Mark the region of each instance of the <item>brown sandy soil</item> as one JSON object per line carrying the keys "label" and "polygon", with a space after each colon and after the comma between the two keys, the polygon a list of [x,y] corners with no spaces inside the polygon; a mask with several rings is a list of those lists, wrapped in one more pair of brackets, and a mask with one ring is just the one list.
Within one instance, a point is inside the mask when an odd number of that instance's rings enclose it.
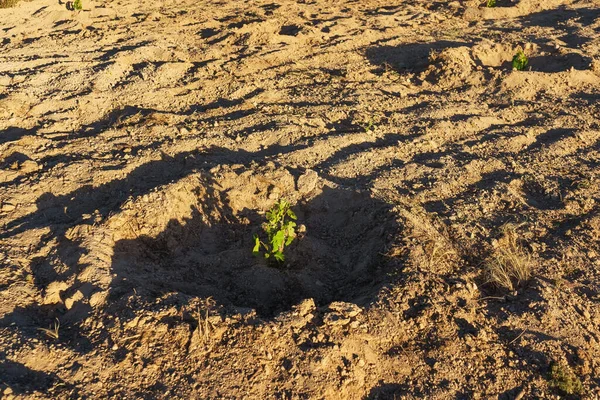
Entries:
{"label": "brown sandy soil", "polygon": [[[583,390],[570,398],[600,398],[600,4],[596,1],[543,0],[498,1],[498,8],[486,8],[478,1],[281,0],[83,1],[84,11],[73,11],[54,0],[31,0],[0,11],[0,398],[328,399],[528,399],[568,397],[549,376],[554,363],[579,378]],[[251,255],[253,234],[260,231],[265,212],[281,197],[289,200],[306,230],[288,249],[286,264],[278,269]],[[531,278],[509,291],[489,282],[484,267],[508,242],[522,249],[518,254],[531,269]],[[531,58],[527,71],[512,71],[511,58],[521,48]]]}

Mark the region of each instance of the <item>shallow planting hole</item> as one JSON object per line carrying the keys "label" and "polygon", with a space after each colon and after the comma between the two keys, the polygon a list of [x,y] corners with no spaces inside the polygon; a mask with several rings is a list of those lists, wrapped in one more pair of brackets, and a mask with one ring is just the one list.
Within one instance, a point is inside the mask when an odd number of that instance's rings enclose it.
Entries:
{"label": "shallow planting hole", "polygon": [[[398,229],[388,205],[364,193],[337,187],[312,175],[314,179],[298,179],[285,170],[266,169],[259,172],[226,170],[211,176],[190,177],[154,195],[166,203],[159,217],[137,210],[135,224],[144,225],[144,219],[157,217],[169,222],[154,226],[148,234],[116,241],[113,262],[113,294],[126,293],[134,289],[141,295],[157,297],[166,292],[176,292],[195,297],[211,297],[221,305],[254,309],[262,316],[269,317],[286,310],[306,298],[313,298],[319,305],[339,300],[365,304],[375,299],[389,272],[383,255]],[[261,233],[266,211],[275,203],[277,198],[285,198],[293,204],[292,208],[298,218],[299,236],[285,251],[285,262],[279,266],[269,265],[264,258],[252,255],[253,235]],[[147,203],[136,202],[134,207],[144,208],[151,200],[146,199]]]}

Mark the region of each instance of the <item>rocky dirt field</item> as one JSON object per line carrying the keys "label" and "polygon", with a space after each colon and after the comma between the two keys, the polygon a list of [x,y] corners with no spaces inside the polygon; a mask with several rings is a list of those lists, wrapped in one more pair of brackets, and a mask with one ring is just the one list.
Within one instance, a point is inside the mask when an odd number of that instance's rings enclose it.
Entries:
{"label": "rocky dirt field", "polygon": [[[0,398],[100,399],[515,399],[600,398],[600,3],[596,0],[499,0],[493,9],[485,1],[281,0],[84,1],[81,12],[57,0],[30,0],[0,10]],[[286,251],[286,263],[277,268],[252,255],[253,234],[260,232],[266,211],[280,198],[290,201],[303,231]],[[511,60],[520,49],[530,58],[525,71],[513,70]],[[519,268],[504,284],[490,274],[512,266]]]}

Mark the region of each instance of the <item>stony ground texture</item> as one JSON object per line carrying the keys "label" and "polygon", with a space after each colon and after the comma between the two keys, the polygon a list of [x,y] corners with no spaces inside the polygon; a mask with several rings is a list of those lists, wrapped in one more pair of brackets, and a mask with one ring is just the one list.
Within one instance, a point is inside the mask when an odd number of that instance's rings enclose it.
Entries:
{"label": "stony ground texture", "polygon": [[[83,11],[69,11],[70,4],[49,0],[31,0],[0,11],[0,398],[406,399],[534,399],[566,396],[550,373],[554,364],[583,384],[578,398],[600,398],[600,4],[596,1],[547,0],[499,1],[494,9],[476,1],[282,0],[83,1]],[[288,249],[286,264],[278,269],[251,255],[253,233],[259,233],[265,213],[278,198],[290,200],[302,226],[298,240]],[[490,283],[485,271],[490,259],[513,243],[532,277],[509,290]],[[512,71],[511,60],[519,49],[530,57],[526,71]]]}

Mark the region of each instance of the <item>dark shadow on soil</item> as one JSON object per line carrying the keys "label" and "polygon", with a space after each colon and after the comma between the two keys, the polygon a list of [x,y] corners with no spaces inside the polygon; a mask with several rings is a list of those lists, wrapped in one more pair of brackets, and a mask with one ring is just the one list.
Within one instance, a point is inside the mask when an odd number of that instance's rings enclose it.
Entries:
{"label": "dark shadow on soil", "polygon": [[[517,0],[516,1],[510,0],[497,0],[495,4],[495,7],[498,8],[502,8],[515,7],[520,2]],[[483,7],[486,7],[487,5],[487,0],[483,5]]]}
{"label": "dark shadow on soil", "polygon": [[[338,300],[356,302],[365,306],[374,299],[388,277],[380,254],[385,252],[389,234],[398,230],[387,205],[372,198],[367,194],[349,190],[326,188],[321,194],[308,202],[293,206],[300,222],[306,226],[306,233],[289,247],[285,264],[280,266],[268,265],[263,259],[252,257],[253,234],[258,234],[264,217],[249,209],[235,215],[228,204],[227,193],[212,191],[202,198],[202,210],[193,210],[191,218],[183,223],[171,221],[166,229],[156,237],[140,237],[134,240],[122,240],[115,244],[112,271],[116,276],[111,287],[111,297],[120,297],[135,291],[139,297],[156,298],[165,293],[176,292],[191,296],[204,298],[211,297],[223,306],[256,309],[260,316],[268,318],[287,310],[305,298],[314,298],[318,305]],[[203,187],[208,188],[212,184],[207,182]]]}
{"label": "dark shadow on soil", "polygon": [[419,396],[423,395],[423,394],[406,384],[381,383],[377,386],[372,388],[369,393],[363,400],[390,400],[400,398],[402,398],[408,394],[415,396]]}
{"label": "dark shadow on soil", "polygon": [[31,135],[35,135],[39,127],[29,129],[25,129],[17,127],[9,127],[4,130],[0,132],[0,144],[7,143],[7,142],[16,141],[26,136]]}
{"label": "dark shadow on soil", "polygon": [[47,394],[48,389],[59,384],[64,388],[71,386],[59,378],[54,374],[33,370],[20,363],[5,358],[5,354],[0,353],[0,390],[4,391],[6,387],[10,387],[15,395],[27,395],[36,392],[42,392]]}
{"label": "dark shadow on soil", "polygon": [[97,60],[104,61],[108,61],[112,59],[120,53],[122,52],[131,51],[144,47],[148,45],[153,42],[145,40],[138,43],[130,45],[116,46],[106,49],[102,50],[104,53],[96,58]]}
{"label": "dark shadow on soil", "polygon": [[585,70],[589,69],[592,60],[588,57],[583,56],[577,53],[567,53],[569,54],[561,55],[537,56],[529,58],[529,65],[528,69],[534,71],[551,73],[558,72],[567,71],[573,68],[577,70]]}
{"label": "dark shadow on soil", "polygon": [[577,93],[572,95],[571,97],[576,100],[585,102],[586,104],[591,105],[596,104],[600,99],[600,93],[586,93],[580,92],[582,93]]}
{"label": "dark shadow on soil", "polygon": [[576,48],[590,41],[591,38],[582,36],[578,25],[588,26],[594,22],[600,15],[600,9],[588,8],[579,8],[575,9],[562,6],[556,9],[547,10],[535,13],[519,18],[516,26],[522,25],[528,27],[536,26],[541,27],[550,27],[559,31],[563,30],[564,34],[558,38],[563,41],[570,47]]}
{"label": "dark shadow on soil", "polygon": [[[203,152],[197,151],[183,152],[171,157],[164,155],[162,160],[149,162],[133,170],[126,178],[114,180],[106,184],[95,187],[90,184],[63,196],[56,196],[50,193],[43,194],[37,201],[37,211],[8,223],[0,234],[0,238],[6,238],[30,229],[53,226],[52,238],[58,236],[69,227],[85,221],[84,215],[94,215],[104,218],[111,212],[119,209],[120,205],[130,197],[142,195],[154,188],[181,178],[197,169],[210,168],[218,164],[241,163],[246,163],[254,159],[262,159],[288,151],[293,149],[284,146],[274,145],[264,150],[253,153],[217,148],[210,148]],[[294,151],[306,146],[295,146]]]}
{"label": "dark shadow on soil", "polygon": [[516,398],[523,390],[523,386],[516,386],[518,387],[507,390],[502,393],[498,395],[498,400],[512,400]]}
{"label": "dark shadow on soil", "polygon": [[386,46],[372,47],[366,50],[366,58],[374,65],[379,67],[375,72],[381,73],[390,70],[400,73],[405,72],[411,72],[416,73],[424,71],[429,64],[429,58],[432,51],[438,51],[443,49],[464,46],[469,44],[465,42],[448,41],[442,40],[442,41],[423,43],[419,43],[397,46]]}
{"label": "dark shadow on soil", "polygon": [[[564,5],[557,8],[541,11],[517,18],[509,25],[505,25],[497,26],[497,21],[493,20],[483,21],[486,28],[500,32],[507,33],[518,32],[522,33],[524,28],[538,27],[547,28],[552,28],[554,32],[552,36],[562,41],[570,48],[578,48],[587,43],[593,39],[592,35],[584,36],[581,27],[591,25],[600,15],[600,10],[592,8],[579,8],[575,9]],[[522,40],[527,40],[535,43],[539,45],[544,45],[550,43],[549,38],[535,35],[527,35],[526,39],[522,36]]]}
{"label": "dark shadow on soil", "polygon": [[525,151],[527,152],[530,151],[537,150],[545,146],[551,145],[564,139],[575,135],[576,130],[574,129],[555,128],[557,129],[551,129],[544,133],[537,136],[535,142],[529,146]]}
{"label": "dark shadow on soil", "polygon": [[494,287],[481,280],[480,285],[487,293],[493,297],[497,297],[504,300],[491,300],[486,302],[486,307],[490,314],[497,316],[501,319],[506,318],[511,315],[525,315],[532,312],[541,312],[545,310],[540,309],[544,303],[544,299],[542,295],[542,288],[537,280],[533,280],[522,284],[518,289],[516,296],[509,295],[505,290]]}
{"label": "dark shadow on soil", "polygon": [[479,332],[479,329],[465,319],[463,318],[455,318],[455,322],[459,329],[458,330],[458,334],[459,338],[463,338],[468,335],[475,336],[477,336]]}
{"label": "dark shadow on soil", "polygon": [[314,167],[319,170],[330,168],[339,163],[353,156],[353,155],[361,153],[365,151],[381,148],[393,147],[403,143],[409,142],[421,136],[421,134],[410,134],[406,135],[398,134],[389,134],[372,142],[368,142],[350,145],[336,152],[326,160],[318,164]]}
{"label": "dark shadow on soil", "polygon": [[[118,314],[125,321],[134,316],[128,300],[134,293],[139,302],[154,303],[164,294],[176,292],[188,297],[212,297],[222,306],[237,312],[238,308],[255,309],[261,317],[270,318],[282,311],[288,310],[304,298],[313,298],[320,304],[338,300],[354,302],[366,306],[375,299],[379,291],[388,281],[388,266],[381,255],[399,229],[388,205],[371,197],[368,193],[345,189],[326,188],[318,197],[294,206],[300,222],[307,227],[306,234],[289,248],[288,263],[282,268],[275,268],[251,255],[253,233],[258,233],[264,218],[255,209],[233,215],[224,193],[208,191],[201,210],[192,210],[192,217],[184,223],[172,221],[158,237],[140,237],[115,243],[112,265],[113,281],[105,311],[111,315]],[[86,252],[81,242],[69,239],[66,232],[72,227],[98,224],[121,207],[128,199],[141,196],[158,187],[218,165],[246,164],[254,160],[268,161],[270,157],[305,148],[307,143],[293,146],[272,146],[254,153],[216,148],[181,153],[142,165],[130,172],[128,176],[96,187],[86,186],[60,197],[47,192],[37,200],[38,210],[7,224],[0,236],[6,238],[34,229],[49,227],[51,231],[41,238],[38,249],[53,242],[50,254],[31,260],[33,284],[45,296],[52,281],[69,282],[69,288],[58,294],[63,302],[79,291],[83,297],[68,310],[61,304],[49,307],[34,304],[26,308],[17,308],[0,319],[0,326],[14,325],[26,337],[39,337],[37,328],[51,325],[57,317],[64,328],[66,344],[80,352],[86,353],[99,338],[87,338],[85,332],[77,329],[79,323],[94,311],[87,300],[100,289],[76,278],[87,266],[82,259]],[[212,220],[209,215],[219,215]]]}
{"label": "dark shadow on soil", "polygon": [[[115,170],[125,168],[127,158],[134,157],[147,150],[157,148],[171,140],[169,137],[149,143],[133,146],[114,146],[107,152],[103,154],[91,151],[88,153],[80,152],[76,152],[65,154],[52,155],[36,160],[38,167],[35,171],[21,173],[13,179],[0,183],[0,188],[4,188],[13,185],[18,185],[25,181],[34,182],[38,181],[43,178],[43,174],[57,167],[66,167],[74,163],[93,159],[99,155],[111,158],[111,164],[100,167],[103,170]],[[0,165],[7,166],[12,165],[6,161],[12,159],[15,153],[5,160],[0,160]],[[31,160],[26,155],[24,159],[21,155],[24,161]]]}

